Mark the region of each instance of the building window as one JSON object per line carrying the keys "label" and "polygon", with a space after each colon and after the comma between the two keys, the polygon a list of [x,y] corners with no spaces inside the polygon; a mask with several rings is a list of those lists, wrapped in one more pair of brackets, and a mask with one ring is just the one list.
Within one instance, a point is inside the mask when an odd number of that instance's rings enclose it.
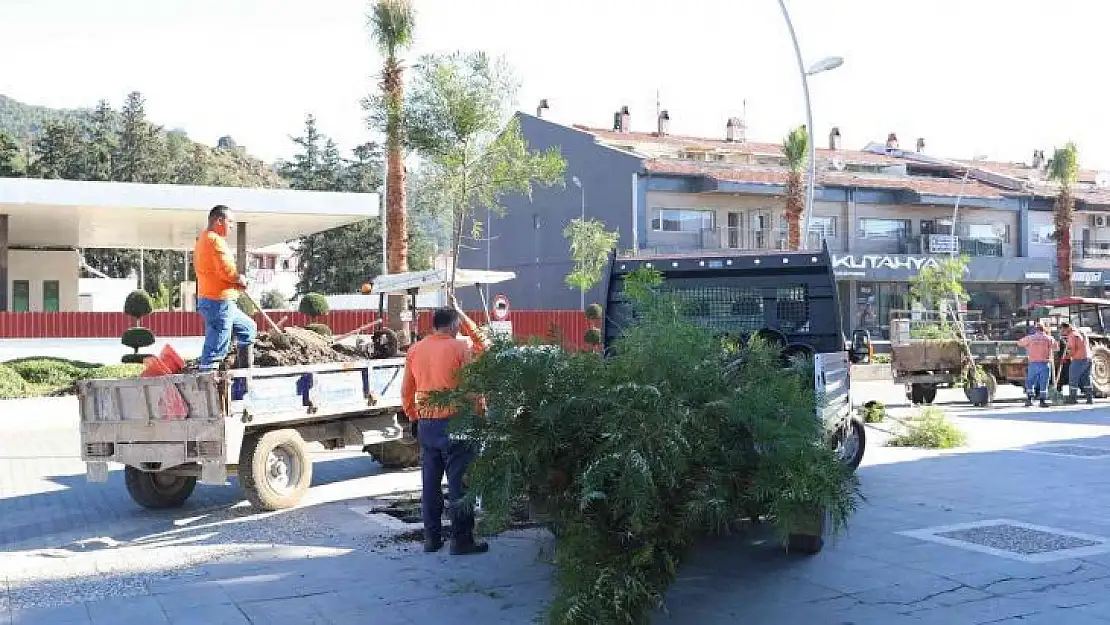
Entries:
{"label": "building window", "polygon": [[47,280],[43,282],[43,312],[60,312],[60,285],[58,280]]}
{"label": "building window", "polygon": [[286,259],[282,261],[282,265],[283,271],[290,271],[291,267],[291,263],[290,260]]}
{"label": "building window", "polygon": [[707,210],[679,209],[655,209],[651,227],[654,231],[669,232],[697,232],[714,229],[715,212]]}
{"label": "building window", "polygon": [[25,280],[13,280],[12,299],[12,305],[11,310],[15,312],[29,312],[30,308],[30,296],[29,281]]}
{"label": "building window", "polygon": [[1053,238],[1054,226],[1052,225],[1043,225],[1032,229],[1031,228],[1030,239],[1030,243],[1037,244],[1051,245],[1055,243]]}
{"label": "building window", "polygon": [[809,229],[811,236],[816,236],[825,239],[834,239],[837,235],[837,218],[834,216],[813,216],[811,219]]}
{"label": "building window", "polygon": [[858,237],[862,239],[909,239],[912,221],[899,219],[859,218]]}
{"label": "building window", "polygon": [[999,240],[1004,243],[1009,243],[1010,233],[1010,229],[1008,224],[999,225],[983,224],[968,224],[965,228],[967,238],[986,240]]}

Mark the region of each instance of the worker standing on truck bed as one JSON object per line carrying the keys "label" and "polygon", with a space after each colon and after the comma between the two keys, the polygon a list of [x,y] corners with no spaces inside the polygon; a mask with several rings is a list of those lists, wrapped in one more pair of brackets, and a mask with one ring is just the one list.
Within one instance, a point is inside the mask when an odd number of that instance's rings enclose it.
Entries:
{"label": "worker standing on truck bed", "polygon": [[228,353],[233,334],[237,345],[237,358],[236,367],[243,368],[253,365],[253,343],[257,330],[255,322],[239,308],[236,302],[240,290],[246,287],[246,277],[239,273],[226,240],[233,220],[231,211],[227,206],[217,205],[209,211],[207,229],[203,231],[196,241],[193,260],[197,281],[197,310],[204,319],[205,337],[199,363],[200,371],[209,371],[215,369]]}
{"label": "worker standing on truck bed", "polygon": [[1068,352],[1070,359],[1068,374],[1069,395],[1068,404],[1078,404],[1077,392],[1081,389],[1084,394],[1087,404],[1093,404],[1093,392],[1091,380],[1091,372],[1092,364],[1089,356],[1090,352],[1090,346],[1087,337],[1080,331],[1074,328],[1067,322],[1062,322],[1060,326],[1063,337],[1066,342]]}
{"label": "worker standing on truck bed", "polygon": [[[443,500],[441,484],[445,473],[448,481],[448,502],[452,531],[451,553],[455,556],[488,552],[488,543],[477,543],[474,538],[474,511],[463,502],[463,475],[476,454],[470,441],[459,440],[448,433],[450,417],[455,416],[450,408],[422,406],[423,399],[429,392],[457,388],[460,369],[471,360],[473,352],[485,349],[486,344],[475,323],[463,313],[452,294],[450,308],[437,309],[433,316],[433,332],[411,347],[407,352],[402,392],[403,410],[413,424],[414,434],[421,446],[422,494],[421,510],[424,527],[424,551],[433,553],[442,547],[442,526]],[[461,326],[474,347],[457,338]]]}
{"label": "worker standing on truck bed", "polygon": [[1043,324],[1037,323],[1034,328],[1034,332],[1019,339],[1018,344],[1027,350],[1028,358],[1026,382],[1026,407],[1031,406],[1035,396],[1040,399],[1040,407],[1048,407],[1046,399],[1047,386],[1050,380],[1050,363],[1052,354],[1056,347],[1056,340],[1045,334]]}

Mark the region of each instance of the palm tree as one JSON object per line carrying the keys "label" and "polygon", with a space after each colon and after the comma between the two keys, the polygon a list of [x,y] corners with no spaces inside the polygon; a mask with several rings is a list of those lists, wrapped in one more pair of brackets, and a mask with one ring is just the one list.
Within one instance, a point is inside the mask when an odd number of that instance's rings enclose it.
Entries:
{"label": "palm tree", "polygon": [[[379,80],[385,112],[384,116],[387,154],[386,203],[387,268],[390,274],[408,271],[408,252],[404,155],[403,109],[404,91],[403,77],[404,70],[399,54],[412,46],[415,18],[411,0],[376,0],[369,16],[369,27],[372,38],[384,60],[384,66]],[[391,327],[395,330],[403,330],[406,324],[400,323],[400,312],[404,305],[402,297],[391,297],[389,304]],[[404,344],[408,344],[408,332],[403,332],[401,338]]]}
{"label": "palm tree", "polygon": [[404,69],[399,55],[413,43],[414,13],[410,0],[376,0],[369,18],[371,34],[384,59],[380,85],[386,109],[387,184],[386,213],[388,250],[387,265],[390,273],[407,271],[407,239],[405,201],[404,145],[402,119],[404,90],[403,77]]}
{"label": "palm tree", "polygon": [[1077,147],[1073,142],[1068,142],[1065,147],[1056,149],[1048,167],[1048,178],[1061,186],[1056,198],[1054,208],[1054,221],[1055,229],[1053,235],[1056,242],[1056,248],[1058,271],[1058,277],[1062,296],[1072,296],[1072,249],[1071,240],[1075,201],[1071,191],[1078,178],[1079,168],[1079,159]]}
{"label": "palm tree", "polygon": [[782,149],[787,161],[789,172],[786,187],[786,204],[785,211],[788,229],[788,249],[793,250],[801,249],[801,221],[805,207],[803,180],[803,171],[806,164],[809,136],[805,126],[799,126],[791,131],[789,135],[783,140]]}

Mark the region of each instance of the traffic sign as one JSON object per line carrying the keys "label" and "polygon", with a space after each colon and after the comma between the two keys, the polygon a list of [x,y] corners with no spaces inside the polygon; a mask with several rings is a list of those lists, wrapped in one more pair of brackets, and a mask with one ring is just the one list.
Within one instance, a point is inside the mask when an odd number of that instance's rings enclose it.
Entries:
{"label": "traffic sign", "polygon": [[507,319],[509,315],[510,305],[509,299],[503,294],[499,294],[493,298],[492,309],[492,314],[495,319],[499,321],[502,321]]}

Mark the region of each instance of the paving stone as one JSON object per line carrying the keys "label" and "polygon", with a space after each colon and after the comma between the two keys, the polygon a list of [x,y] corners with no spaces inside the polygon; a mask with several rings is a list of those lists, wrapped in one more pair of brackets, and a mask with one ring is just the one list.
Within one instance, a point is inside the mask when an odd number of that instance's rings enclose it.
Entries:
{"label": "paving stone", "polygon": [[231,596],[221,587],[217,585],[200,586],[196,585],[191,585],[176,592],[168,592],[154,595],[156,599],[167,612],[177,611],[194,607],[233,603]]}
{"label": "paving stone", "polygon": [[330,625],[328,619],[323,616],[306,597],[292,598],[247,602],[238,604],[239,608],[252,624],[258,625],[271,623],[275,625],[282,625],[294,623],[306,625]]}
{"label": "paving stone", "polygon": [[132,597],[102,600],[87,603],[90,619],[93,625],[122,625],[126,624],[145,625],[160,625],[169,623],[164,610],[156,598],[148,596],[146,597]]}
{"label": "paving stone", "polygon": [[234,604],[227,603],[223,604],[209,604],[186,607],[167,608],[166,613],[170,623],[174,625],[252,625],[245,614]]}
{"label": "paving stone", "polygon": [[12,622],[16,625],[88,625],[92,623],[88,608],[83,602],[69,605],[41,608],[18,609],[12,611]]}
{"label": "paving stone", "polygon": [[1033,614],[1048,608],[1043,602],[1032,599],[1020,599],[1009,597],[990,597],[952,605],[940,605],[912,611],[908,615],[930,622],[944,622],[963,625],[977,625],[1009,618]]}

